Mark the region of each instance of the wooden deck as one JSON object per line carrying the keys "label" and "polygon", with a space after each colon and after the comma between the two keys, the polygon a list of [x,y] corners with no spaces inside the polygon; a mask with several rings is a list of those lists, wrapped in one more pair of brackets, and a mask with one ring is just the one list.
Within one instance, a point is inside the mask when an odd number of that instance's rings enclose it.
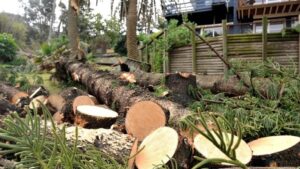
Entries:
{"label": "wooden deck", "polygon": [[258,19],[263,18],[261,17],[266,16],[269,18],[285,17],[292,16],[296,16],[300,14],[300,1],[298,0],[282,0],[282,2],[267,3],[263,0],[262,3],[256,4],[250,4],[249,1],[243,0],[239,0],[238,3],[238,18],[241,19],[245,19],[249,18]]}

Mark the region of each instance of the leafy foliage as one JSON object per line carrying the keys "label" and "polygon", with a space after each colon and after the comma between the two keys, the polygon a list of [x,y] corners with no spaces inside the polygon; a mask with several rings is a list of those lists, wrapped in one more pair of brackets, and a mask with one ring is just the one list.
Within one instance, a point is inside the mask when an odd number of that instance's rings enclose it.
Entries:
{"label": "leafy foliage", "polygon": [[164,31],[165,35],[158,36],[160,32],[154,33],[148,36],[142,35],[144,37],[140,37],[144,44],[146,44],[152,41],[154,41],[148,48],[144,48],[144,53],[146,49],[147,51],[148,49],[148,55],[150,55],[152,60],[151,61],[151,65],[152,65],[155,72],[162,72],[163,70],[163,63],[166,58],[164,58],[166,52],[173,48],[183,46],[189,44],[191,41],[191,34],[189,30],[186,27],[178,26],[178,20],[171,20],[167,26]]}
{"label": "leafy foliage", "polygon": [[121,55],[122,56],[126,56],[127,52],[126,43],[126,36],[122,36],[122,34],[119,39],[116,43],[115,47],[114,48],[115,52]]}
{"label": "leafy foliage", "polygon": [[49,56],[51,55],[57,50],[65,45],[69,44],[68,43],[68,38],[67,40],[66,36],[63,35],[59,37],[51,40],[48,44],[48,42],[46,42],[41,45],[41,49],[40,49],[42,56]]}
{"label": "leafy foliage", "polygon": [[9,34],[3,33],[4,34],[0,34],[0,61],[6,62],[11,61],[14,59],[17,53],[17,46],[15,40],[12,36],[13,35]]}
{"label": "leafy foliage", "polygon": [[23,19],[21,16],[12,14],[4,13],[0,13],[0,32],[3,32],[11,34],[16,39],[16,43],[17,43],[19,47],[20,45],[21,47],[26,44],[24,43],[26,42],[28,29]]}

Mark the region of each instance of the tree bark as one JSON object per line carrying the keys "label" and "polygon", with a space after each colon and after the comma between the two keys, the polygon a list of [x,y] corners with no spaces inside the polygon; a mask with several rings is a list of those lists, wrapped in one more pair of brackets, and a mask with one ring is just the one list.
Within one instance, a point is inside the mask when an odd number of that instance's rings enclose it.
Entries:
{"label": "tree bark", "polygon": [[22,102],[21,106],[23,106],[23,104],[29,104],[28,100],[27,102],[28,94],[25,92],[23,92],[14,87],[10,86],[8,83],[2,82],[0,84],[0,94],[1,94],[8,100],[12,103],[15,104]]}
{"label": "tree bark", "polygon": [[69,47],[71,50],[71,52],[70,59],[79,60],[80,60],[84,59],[80,49],[80,41],[78,29],[78,23],[79,5],[79,1],[77,0],[69,0],[68,18],[68,22],[67,26],[69,41]]}
{"label": "tree bark", "polygon": [[[96,146],[98,148],[106,155],[122,163],[129,159],[132,148],[133,146],[134,140],[135,139],[130,136],[126,134],[123,134],[113,130],[99,128],[101,129],[86,129],[78,127],[78,137],[79,145],[83,146],[87,144],[91,144]],[[75,140],[75,127],[67,127],[66,130],[66,136],[67,140]]]}
{"label": "tree bark", "polygon": [[189,93],[190,88],[195,89],[193,88],[197,88],[196,80],[196,76],[192,75],[193,74],[174,73],[175,74],[170,74],[166,75],[165,80],[165,85],[170,89],[171,93],[171,97],[173,97],[172,101],[173,100],[186,106],[194,100],[195,99],[191,97]]}
{"label": "tree bark", "polygon": [[127,54],[128,57],[133,59],[135,60],[139,60],[138,48],[137,41],[136,29],[137,23],[137,0],[131,0],[127,2],[129,3],[128,7],[128,11],[126,20],[127,32],[126,38]]}
{"label": "tree bark", "polygon": [[55,16],[56,4],[56,0],[53,0],[53,5],[52,3],[53,7],[52,5],[51,19],[49,31],[48,38],[48,43],[50,43],[51,38],[52,38],[54,30],[53,32],[53,28],[56,17]]}
{"label": "tree bark", "polygon": [[153,96],[148,92],[141,88],[137,86],[133,89],[125,86],[120,85],[116,77],[107,71],[95,71],[90,68],[82,63],[73,61],[74,62],[70,62],[62,60],[57,64],[57,68],[61,72],[65,72],[70,75],[76,74],[76,80],[80,82],[87,87],[88,91],[95,96],[96,96],[99,101],[109,106],[114,108],[120,115],[124,117],[125,113],[130,106],[137,102],[147,100],[152,101],[160,105],[164,109],[168,111],[168,113],[166,113],[167,119],[172,120],[178,121],[182,117],[189,114],[189,110],[185,108],[181,105],[166,99],[161,99]]}

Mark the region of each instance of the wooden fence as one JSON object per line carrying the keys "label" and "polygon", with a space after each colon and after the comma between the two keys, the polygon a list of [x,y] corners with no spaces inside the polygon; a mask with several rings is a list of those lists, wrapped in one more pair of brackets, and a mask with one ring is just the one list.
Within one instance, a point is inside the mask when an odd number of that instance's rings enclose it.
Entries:
{"label": "wooden fence", "polygon": [[[300,73],[300,46],[300,38],[299,33],[292,32],[288,32],[284,35],[281,33],[267,33],[267,22],[265,18],[263,22],[263,33],[259,34],[245,34],[227,35],[226,30],[226,23],[223,21],[223,36],[207,38],[207,41],[225,58],[230,62],[236,62],[234,61],[244,62],[261,63],[265,59],[270,58],[282,65],[297,69]],[[171,50],[168,55],[166,72],[191,72],[199,74],[224,74],[226,67],[220,59],[211,51],[207,45],[202,42],[196,40],[192,42],[192,44]]]}

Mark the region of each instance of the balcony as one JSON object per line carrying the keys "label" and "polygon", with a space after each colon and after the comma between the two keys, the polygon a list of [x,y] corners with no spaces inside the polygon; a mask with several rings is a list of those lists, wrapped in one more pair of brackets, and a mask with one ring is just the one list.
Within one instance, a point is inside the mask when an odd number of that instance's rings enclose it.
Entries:
{"label": "balcony", "polygon": [[248,19],[250,18],[255,19],[259,19],[263,17],[263,16],[267,16],[269,18],[275,18],[282,17],[295,16],[300,14],[300,0],[238,0],[238,18],[241,19]]}
{"label": "balcony", "polygon": [[167,16],[177,15],[183,13],[189,13],[202,12],[214,10],[212,9],[216,6],[218,6],[222,5],[226,6],[226,0],[181,0],[175,1],[169,0],[166,0],[162,1],[162,7],[164,14],[167,18]]}

